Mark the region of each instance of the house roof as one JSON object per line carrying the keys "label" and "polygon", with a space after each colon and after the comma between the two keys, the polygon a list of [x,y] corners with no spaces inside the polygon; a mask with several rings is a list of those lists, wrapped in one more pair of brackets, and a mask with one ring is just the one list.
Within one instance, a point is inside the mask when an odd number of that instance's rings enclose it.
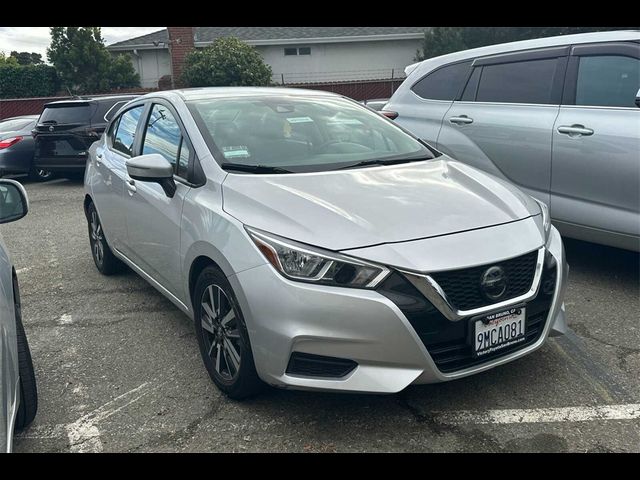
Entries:
{"label": "house roof", "polygon": [[[233,36],[253,45],[275,45],[291,43],[326,43],[381,40],[404,39],[420,38],[427,27],[195,27],[195,42],[198,47],[213,42],[216,38]],[[113,50],[127,50],[135,48],[165,48],[168,37],[167,29],[163,29],[152,33],[112,44],[106,48]]]}

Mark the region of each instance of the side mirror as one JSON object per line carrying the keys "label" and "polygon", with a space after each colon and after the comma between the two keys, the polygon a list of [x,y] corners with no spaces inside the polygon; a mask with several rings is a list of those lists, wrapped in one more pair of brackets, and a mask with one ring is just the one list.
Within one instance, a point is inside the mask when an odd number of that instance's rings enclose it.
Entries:
{"label": "side mirror", "polygon": [[4,179],[0,179],[0,224],[12,222],[20,219],[26,215],[28,211],[28,199],[26,191],[20,183],[14,180]]}
{"label": "side mirror", "polygon": [[174,196],[176,189],[176,185],[173,178],[174,170],[172,165],[160,154],[155,153],[138,156],[130,159],[126,161],[127,172],[132,179],[141,181],[158,183],[163,189],[166,195],[170,198]]}
{"label": "side mirror", "polygon": [[640,107],[640,89],[639,89],[636,95],[635,102],[636,106]]}

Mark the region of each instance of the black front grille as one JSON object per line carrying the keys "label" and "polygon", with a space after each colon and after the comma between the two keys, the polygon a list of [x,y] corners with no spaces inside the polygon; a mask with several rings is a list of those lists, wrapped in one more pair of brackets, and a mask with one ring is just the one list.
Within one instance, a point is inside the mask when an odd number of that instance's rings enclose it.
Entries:
{"label": "black front grille", "polygon": [[[439,311],[412,285],[398,273],[391,274],[377,290],[394,302],[406,316],[440,371],[447,373],[471,367],[505,355],[533,344],[539,339],[544,329],[553,296],[553,288],[557,280],[555,262],[549,257],[542,274],[540,291],[535,298],[526,302],[526,339],[520,343],[477,357],[473,354],[472,336],[474,327],[471,317],[456,321],[450,321]],[[542,285],[547,285],[546,289],[542,290]]]}
{"label": "black front grille", "polygon": [[[530,290],[533,281],[538,253],[536,250],[527,254],[505,261],[464,269],[431,274],[432,278],[438,283],[451,303],[459,310],[468,310],[486,306],[496,302],[510,299],[524,294]],[[505,293],[497,300],[489,300],[483,293],[481,286],[482,276],[488,268],[495,265],[504,268],[507,279],[507,287]]]}
{"label": "black front grille", "polygon": [[314,377],[331,378],[340,378],[345,376],[357,367],[357,363],[351,360],[310,354],[298,352],[293,352],[289,361],[286,372],[288,374]]}

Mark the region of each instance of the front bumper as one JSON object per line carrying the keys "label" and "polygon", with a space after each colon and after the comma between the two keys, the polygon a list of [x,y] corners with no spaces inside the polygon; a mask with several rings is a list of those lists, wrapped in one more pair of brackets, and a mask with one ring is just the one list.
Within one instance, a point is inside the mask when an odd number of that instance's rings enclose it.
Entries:
{"label": "front bumper", "polygon": [[[551,333],[562,334],[566,329],[563,300],[568,270],[561,238],[553,227],[546,247],[557,263],[557,279],[542,333],[535,342],[475,366],[446,373],[440,371],[414,328],[398,306],[387,297],[375,291],[321,286],[289,281],[281,276],[268,264],[238,273],[229,277],[243,312],[249,332],[256,368],[260,377],[270,385],[300,389],[311,389],[377,393],[395,393],[409,385],[442,382],[474,374],[517,359],[541,347]],[[359,365],[343,378],[320,378],[286,373],[292,352],[297,352],[353,360]]]}

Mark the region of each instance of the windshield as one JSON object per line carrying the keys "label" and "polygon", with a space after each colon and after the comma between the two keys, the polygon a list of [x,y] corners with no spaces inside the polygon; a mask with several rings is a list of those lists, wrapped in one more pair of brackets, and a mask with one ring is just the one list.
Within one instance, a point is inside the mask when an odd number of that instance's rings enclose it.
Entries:
{"label": "windshield", "polygon": [[247,165],[266,167],[278,167],[291,172],[303,172],[331,170],[366,162],[399,160],[404,161],[434,158],[433,153],[421,143],[379,115],[353,102],[340,98],[283,96],[264,96],[227,99],[201,99],[192,101],[188,104],[205,137],[210,142],[217,162]]}

